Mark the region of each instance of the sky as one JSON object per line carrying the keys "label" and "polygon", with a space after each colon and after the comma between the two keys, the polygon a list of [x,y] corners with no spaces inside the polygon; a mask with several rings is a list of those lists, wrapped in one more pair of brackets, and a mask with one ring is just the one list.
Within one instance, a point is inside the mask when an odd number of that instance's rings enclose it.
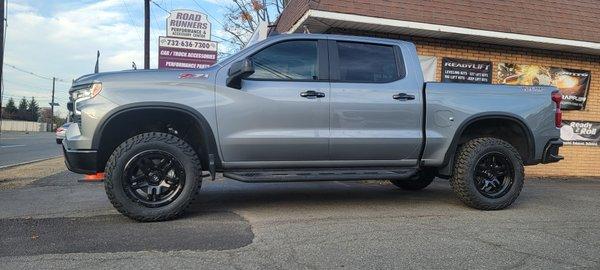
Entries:
{"label": "sky", "polygon": [[[8,0],[7,7],[8,11],[4,63],[4,87],[3,106],[11,96],[17,104],[22,97],[29,99],[33,96],[42,107],[48,107],[51,99],[52,77],[57,77],[55,100],[60,104],[57,111],[61,117],[65,117],[67,113],[68,90],[72,80],[93,71],[96,59],[96,51],[100,50],[100,71],[109,71],[131,69],[133,60],[139,68],[143,68],[143,0]],[[233,4],[232,0],[153,0],[161,7],[167,10],[178,9],[190,9],[208,13],[211,24],[212,40],[219,42],[219,51],[231,52],[232,47],[222,40],[230,38],[222,30],[223,15],[227,6]],[[156,68],[158,51],[157,46],[158,36],[165,36],[165,24],[168,13],[152,3],[151,8],[151,68]],[[35,73],[34,75],[13,68]]]}

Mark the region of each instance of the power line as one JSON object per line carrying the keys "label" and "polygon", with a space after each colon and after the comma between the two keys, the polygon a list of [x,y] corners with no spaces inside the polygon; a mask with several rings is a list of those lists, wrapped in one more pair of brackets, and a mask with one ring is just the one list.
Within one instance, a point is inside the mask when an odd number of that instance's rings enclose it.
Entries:
{"label": "power line", "polygon": [[149,1],[152,3],[160,9],[169,14],[170,14],[170,10],[169,12],[168,10],[164,8],[160,5],[154,1],[152,0]]}
{"label": "power line", "polygon": [[226,26],[215,17],[206,9],[199,4],[196,0],[192,0],[197,6],[205,12],[206,12],[207,15],[213,19],[219,24],[224,27]]}
{"label": "power line", "polygon": [[[156,28],[157,29],[152,29],[151,27],[151,30],[153,34],[153,35],[157,36],[159,35],[156,35],[156,31],[161,31],[159,30],[160,28],[156,15],[155,16],[154,12],[150,12],[152,16],[154,19],[153,21]],[[155,2],[150,1],[153,3]]]}
{"label": "power line", "polygon": [[[41,75],[37,73],[23,69],[11,64],[5,63],[4,64],[4,65],[12,68],[18,71],[34,76],[41,79],[50,80],[50,81],[53,80],[53,76],[49,76]],[[70,81],[56,77],[56,80],[61,82],[70,83]]]}
{"label": "power line", "polygon": [[[224,26],[225,25],[221,22],[206,9],[199,4],[196,0],[193,0],[194,3],[201,9],[211,18],[215,21],[222,26]],[[151,4],[152,3],[162,10],[169,14],[171,13],[171,12],[167,10],[153,0],[150,0]],[[235,44],[235,43],[229,40],[213,34],[210,35],[222,41],[230,43]],[[172,1],[171,3],[171,9],[172,7]]]}
{"label": "power line", "polygon": [[[122,2],[128,14],[128,16],[132,25],[135,27],[136,27],[136,24],[134,22],[133,17],[125,0],[122,0]],[[143,42],[143,40],[140,34],[136,28],[136,33],[141,42]]]}
{"label": "power line", "polygon": [[18,85],[30,88],[34,88],[41,89],[46,87],[44,86],[34,85],[26,83],[19,81],[8,80],[4,79],[4,82],[8,82],[9,83]]}

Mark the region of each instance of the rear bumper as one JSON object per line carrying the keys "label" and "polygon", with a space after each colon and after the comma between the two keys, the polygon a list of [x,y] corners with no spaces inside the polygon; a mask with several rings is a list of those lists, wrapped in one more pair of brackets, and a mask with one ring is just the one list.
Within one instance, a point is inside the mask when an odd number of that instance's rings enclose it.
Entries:
{"label": "rear bumper", "polygon": [[545,164],[550,163],[557,162],[563,159],[564,159],[564,157],[559,155],[559,148],[563,146],[563,142],[559,139],[555,139],[548,142],[545,147],[544,150],[541,163]]}
{"label": "rear bumper", "polygon": [[98,172],[97,165],[97,150],[69,150],[65,148],[63,143],[63,154],[65,159],[65,163],[68,169],[73,172],[83,174],[94,174]]}

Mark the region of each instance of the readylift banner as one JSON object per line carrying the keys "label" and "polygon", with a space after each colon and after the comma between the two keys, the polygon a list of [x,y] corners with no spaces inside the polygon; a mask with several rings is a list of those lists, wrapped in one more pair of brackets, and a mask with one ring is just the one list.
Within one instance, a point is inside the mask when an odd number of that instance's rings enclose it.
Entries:
{"label": "readylift banner", "polygon": [[572,121],[564,120],[560,132],[560,136],[563,141],[565,145],[573,145],[596,146],[600,146],[600,122],[580,121]]}
{"label": "readylift banner", "polygon": [[473,83],[490,84],[492,79],[492,62],[449,58],[443,58],[442,67],[442,82],[461,83]]}
{"label": "readylift banner", "polygon": [[565,110],[580,110],[584,109],[590,82],[591,82],[591,75],[590,71],[554,67],[531,65],[500,63],[498,66],[498,80],[500,83],[514,85],[549,85],[557,87],[561,92],[563,96],[563,100],[560,107]]}

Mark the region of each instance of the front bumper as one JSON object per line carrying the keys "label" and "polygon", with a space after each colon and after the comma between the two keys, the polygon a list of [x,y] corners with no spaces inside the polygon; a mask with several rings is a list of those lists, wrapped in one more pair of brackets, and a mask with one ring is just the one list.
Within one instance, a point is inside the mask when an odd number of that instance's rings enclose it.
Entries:
{"label": "front bumper", "polygon": [[94,174],[98,172],[97,165],[97,150],[68,150],[65,146],[63,141],[63,154],[65,159],[65,163],[68,169],[73,172],[83,174]]}
{"label": "front bumper", "polygon": [[556,140],[552,140],[547,143],[543,153],[542,159],[542,163],[545,164],[550,163],[557,162],[565,158],[559,154],[559,148],[563,146],[563,142],[559,139],[554,139]]}

